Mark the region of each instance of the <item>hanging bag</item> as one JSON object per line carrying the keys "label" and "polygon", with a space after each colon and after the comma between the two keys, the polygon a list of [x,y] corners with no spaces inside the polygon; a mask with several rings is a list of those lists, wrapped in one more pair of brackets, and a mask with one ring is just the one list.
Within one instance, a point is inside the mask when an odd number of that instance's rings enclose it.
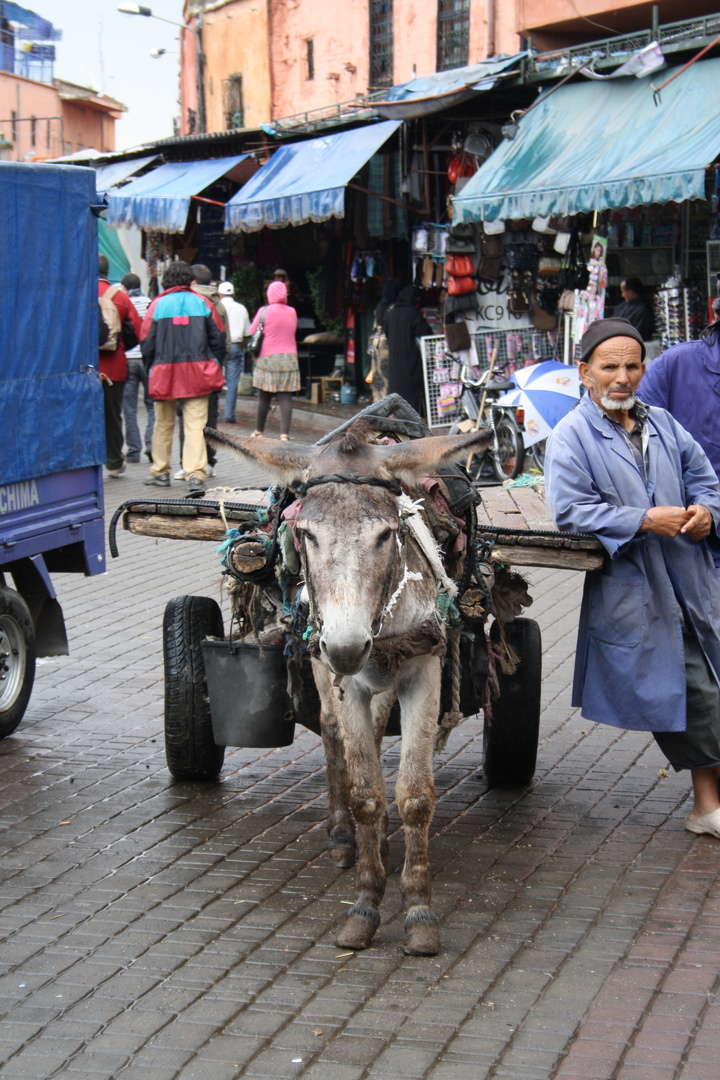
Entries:
{"label": "hanging bag", "polygon": [[557,284],[560,290],[582,290],[586,288],[589,280],[589,272],[582,260],[582,254],[578,229],[574,228],[571,234],[566,253],[559,272]]}
{"label": "hanging bag", "polygon": [[265,307],[262,312],[259,324],[256,330],[248,342],[247,350],[252,356],[257,357],[260,352],[264,335],[264,325],[267,308]]}

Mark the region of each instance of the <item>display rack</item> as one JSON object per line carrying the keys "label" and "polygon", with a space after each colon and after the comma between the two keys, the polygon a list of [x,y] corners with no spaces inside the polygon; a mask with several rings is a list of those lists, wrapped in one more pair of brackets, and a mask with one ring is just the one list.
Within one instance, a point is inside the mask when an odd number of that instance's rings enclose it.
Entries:
{"label": "display rack", "polygon": [[563,358],[562,334],[558,331],[539,331],[532,327],[509,331],[480,331],[471,335],[472,349],[464,352],[450,353],[444,336],[429,336],[421,339],[421,352],[423,367],[427,421],[430,428],[446,426],[462,418],[460,402],[462,391],[460,372],[463,364],[473,367],[479,376],[489,369],[493,349],[497,346],[498,351],[494,371],[496,377],[505,378],[518,368],[528,366],[543,360]]}

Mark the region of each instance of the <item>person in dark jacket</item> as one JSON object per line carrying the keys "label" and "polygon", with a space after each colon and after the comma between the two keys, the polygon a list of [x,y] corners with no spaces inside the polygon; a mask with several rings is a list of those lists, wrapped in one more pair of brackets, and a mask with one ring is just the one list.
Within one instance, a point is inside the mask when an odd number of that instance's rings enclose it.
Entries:
{"label": "person in dark jacket", "polygon": [[421,412],[424,396],[424,384],[419,339],[432,334],[432,330],[419,309],[418,304],[419,291],[412,285],[401,290],[394,305],[385,315],[384,326],[388,344],[388,394],[399,393],[416,411]]}
{"label": "person in dark jacket", "polygon": [[144,483],[164,487],[170,486],[170,460],[177,401],[181,400],[185,435],[182,462],[190,490],[203,490],[207,466],[207,451],[203,430],[207,423],[209,395],[222,387],[224,381],[221,366],[226,350],[224,326],[211,300],[192,291],[194,276],[192,268],[185,262],[177,261],[171,264],[163,278],[163,293],[152,302],[144,318],[141,333],[142,356],[149,369],[149,392],[155,403],[155,425],[152,442],[153,466]]}
{"label": "person in dark jacket", "polygon": [[[683,342],[671,347],[649,364],[638,390],[638,396],[648,405],[667,410],[690,434],[702,447],[719,479],[720,475],[720,352],[720,310],[714,322],[706,329],[698,340]],[[720,567],[720,544],[713,542],[712,553],[716,565]]]}
{"label": "person in dark jacket", "polygon": [[621,293],[624,300],[614,308],[612,317],[625,319],[631,323],[640,333],[644,341],[652,340],[654,320],[652,309],[645,296],[643,285],[638,278],[629,278],[621,282]]}

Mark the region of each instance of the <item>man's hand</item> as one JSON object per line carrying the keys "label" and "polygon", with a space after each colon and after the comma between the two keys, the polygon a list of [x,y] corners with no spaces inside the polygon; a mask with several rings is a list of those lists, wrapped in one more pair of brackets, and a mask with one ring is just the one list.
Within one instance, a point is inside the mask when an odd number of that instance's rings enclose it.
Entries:
{"label": "man's hand", "polygon": [[656,506],[647,511],[638,532],[652,532],[660,536],[672,538],[676,537],[690,521],[690,511],[681,507],[669,506]]}
{"label": "man's hand", "polygon": [[709,535],[712,527],[712,516],[706,507],[694,504],[686,510],[681,507],[667,506],[661,506],[653,507],[647,511],[640,527],[639,533],[652,532],[660,536],[673,538],[680,534],[687,536],[690,540],[700,540]]}
{"label": "man's hand", "polygon": [[702,540],[710,534],[713,522],[709,509],[699,504],[693,504],[687,509],[687,514],[690,515],[686,523],[680,531],[684,535],[693,540]]}

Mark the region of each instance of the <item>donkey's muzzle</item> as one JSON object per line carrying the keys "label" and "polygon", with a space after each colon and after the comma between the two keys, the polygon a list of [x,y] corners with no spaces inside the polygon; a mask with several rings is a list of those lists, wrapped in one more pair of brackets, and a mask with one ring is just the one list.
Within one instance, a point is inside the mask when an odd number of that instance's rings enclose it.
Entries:
{"label": "donkey's muzzle", "polygon": [[336,675],[354,675],[360,671],[369,657],[373,643],[372,638],[369,634],[355,637],[347,641],[329,640],[323,634],[320,639],[320,653],[323,660]]}

